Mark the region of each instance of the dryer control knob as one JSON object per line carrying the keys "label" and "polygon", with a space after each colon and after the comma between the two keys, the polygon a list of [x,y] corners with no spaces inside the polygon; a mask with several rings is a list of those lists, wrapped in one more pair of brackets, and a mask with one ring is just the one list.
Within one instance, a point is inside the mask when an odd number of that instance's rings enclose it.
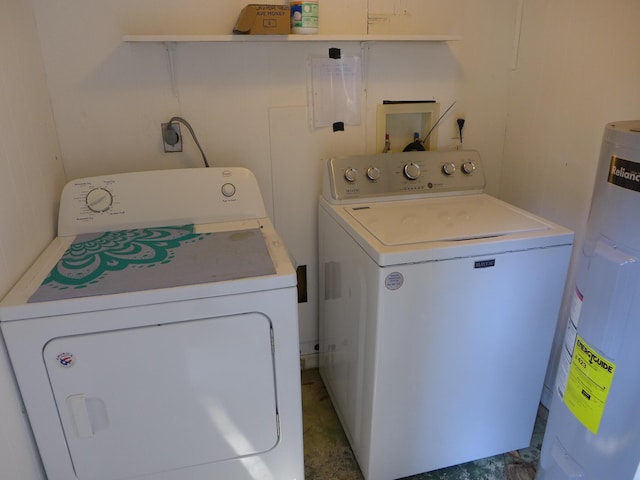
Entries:
{"label": "dryer control knob", "polygon": [[405,165],[404,168],[404,174],[408,179],[413,180],[417,179],[420,175],[421,173],[420,166],[417,164],[412,162],[410,163]]}
{"label": "dryer control knob", "polygon": [[454,174],[456,170],[456,167],[454,163],[448,163],[443,165],[442,170],[445,175],[449,176]]}
{"label": "dryer control knob", "polygon": [[476,168],[476,166],[474,162],[469,160],[469,161],[464,162],[462,165],[462,171],[466,174],[471,174]]}
{"label": "dryer control knob", "polygon": [[374,181],[379,179],[381,175],[380,169],[376,167],[372,166],[367,169],[367,176],[370,180]]}
{"label": "dryer control knob", "polygon": [[86,204],[89,209],[94,212],[99,213],[104,212],[110,209],[112,205],[113,201],[113,197],[110,191],[104,188],[94,188],[88,192],[85,198]]}
{"label": "dryer control knob", "polygon": [[226,197],[230,197],[233,196],[236,192],[236,188],[234,184],[230,183],[224,183],[226,184],[222,185],[221,190],[222,194]]}
{"label": "dryer control knob", "polygon": [[354,168],[347,168],[345,171],[344,176],[347,181],[351,183],[355,182],[357,178],[357,170]]}

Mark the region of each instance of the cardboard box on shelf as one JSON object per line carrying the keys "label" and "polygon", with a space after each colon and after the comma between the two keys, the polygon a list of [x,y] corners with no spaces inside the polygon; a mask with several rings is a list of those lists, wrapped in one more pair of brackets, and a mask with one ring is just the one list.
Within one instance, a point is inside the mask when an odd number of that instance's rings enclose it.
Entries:
{"label": "cardboard box on shelf", "polygon": [[243,34],[279,34],[281,35],[290,33],[290,6],[284,5],[249,4],[243,8],[233,30],[234,33]]}

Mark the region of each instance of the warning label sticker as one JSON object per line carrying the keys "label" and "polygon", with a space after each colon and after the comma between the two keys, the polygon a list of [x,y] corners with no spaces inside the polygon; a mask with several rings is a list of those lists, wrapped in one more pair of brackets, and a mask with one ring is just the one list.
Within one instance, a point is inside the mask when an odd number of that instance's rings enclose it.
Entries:
{"label": "warning label sticker", "polygon": [[556,376],[556,389],[560,397],[563,399],[573,356],[573,353],[577,335],[577,327],[583,303],[583,296],[576,286],[570,310],[566,328],[563,348],[562,348]]}
{"label": "warning label sticker", "polygon": [[615,364],[601,356],[579,336],[577,336],[563,400],[569,409],[580,422],[593,434],[597,434],[615,372]]}

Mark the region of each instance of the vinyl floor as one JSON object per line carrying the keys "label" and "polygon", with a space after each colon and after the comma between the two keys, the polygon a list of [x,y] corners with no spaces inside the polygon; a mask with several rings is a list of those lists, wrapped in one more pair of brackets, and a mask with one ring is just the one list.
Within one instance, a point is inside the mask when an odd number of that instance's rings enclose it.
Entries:
{"label": "vinyl floor", "polygon": [[[305,475],[306,480],[364,480],[358,466],[317,369],[310,369],[302,371],[302,388],[304,439]],[[541,405],[535,426],[530,447],[520,450],[452,467],[408,477],[402,480],[534,480],[548,412]]]}

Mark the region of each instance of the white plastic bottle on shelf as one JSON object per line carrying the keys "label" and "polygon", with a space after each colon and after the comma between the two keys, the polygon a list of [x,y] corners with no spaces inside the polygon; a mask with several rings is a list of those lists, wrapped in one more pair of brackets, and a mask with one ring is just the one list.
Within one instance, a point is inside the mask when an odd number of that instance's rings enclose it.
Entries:
{"label": "white plastic bottle on shelf", "polygon": [[318,0],[290,0],[291,16],[291,32],[295,34],[317,34],[319,27],[319,7]]}

